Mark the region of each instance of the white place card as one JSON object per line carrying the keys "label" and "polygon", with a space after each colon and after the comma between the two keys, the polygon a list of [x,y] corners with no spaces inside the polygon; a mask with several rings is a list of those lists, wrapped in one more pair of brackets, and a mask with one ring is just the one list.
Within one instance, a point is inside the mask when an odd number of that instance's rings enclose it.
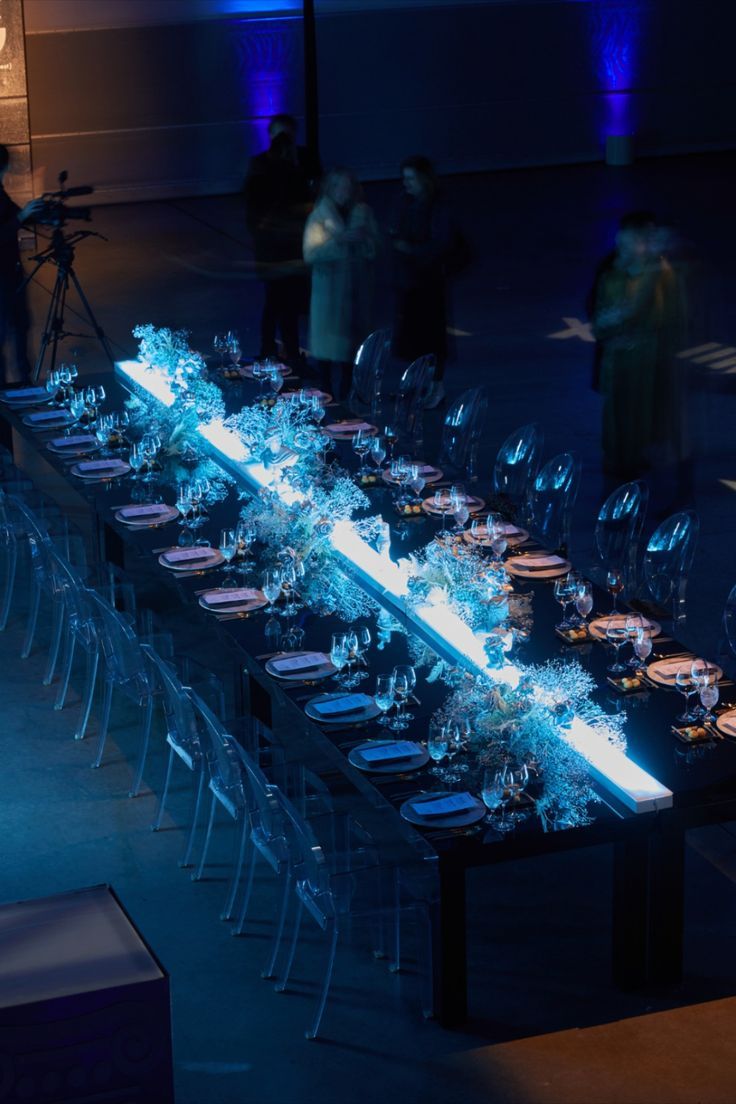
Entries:
{"label": "white place card", "polygon": [[124,466],[123,462],[117,459],[110,459],[106,460],[84,461],[77,464],[77,469],[79,472],[90,473],[117,469]]}
{"label": "white place card", "polygon": [[299,655],[277,659],[273,659],[270,664],[271,668],[279,673],[292,673],[307,670],[313,670],[325,665],[328,661],[327,657],[324,653],[308,652]]}
{"label": "white place card", "polygon": [[164,554],[164,558],[170,563],[187,562],[197,561],[212,558],[215,550],[210,547],[201,546],[189,549],[177,549],[169,551]]}
{"label": "white place card", "polygon": [[331,716],[335,717],[350,714],[361,712],[373,703],[373,699],[364,694],[352,694],[329,700],[311,703],[311,707],[317,714],[327,717]]}
{"label": "white place card", "polygon": [[657,677],[674,680],[678,672],[681,668],[686,668],[689,672],[694,656],[681,656],[676,659],[659,661],[654,668],[654,675]]}
{"label": "white place card", "polygon": [[50,397],[45,387],[34,387],[15,390],[7,390],[2,392],[3,399],[10,401],[39,399],[42,398],[46,399]]}
{"label": "white place card", "polygon": [[370,424],[362,421],[337,423],[326,426],[328,431],[340,433],[356,433],[361,430],[370,430],[376,428]]}
{"label": "white place card", "polygon": [[66,411],[51,410],[49,411],[42,411],[34,413],[28,415],[28,421],[33,423],[51,421],[67,421],[71,419],[71,415]]}
{"label": "white place card", "polygon": [[257,600],[263,600],[264,596],[258,590],[251,588],[232,588],[208,592],[203,596],[206,604],[214,606],[219,605],[230,605]]}
{"label": "white place card", "polygon": [[517,558],[514,562],[517,567],[532,569],[552,567],[564,565],[568,562],[561,557],[554,554],[546,555],[525,555]]}
{"label": "white place card", "polygon": [[153,516],[169,512],[170,507],[165,504],[148,504],[150,505],[132,506],[122,508],[119,512],[121,517],[128,519]]}
{"label": "white place card", "polygon": [[73,447],[90,444],[93,445],[98,443],[94,436],[86,434],[65,437],[53,438],[50,443],[57,448]]}
{"label": "white place card", "polygon": [[416,813],[424,817],[433,817],[462,814],[476,808],[476,800],[467,792],[463,792],[430,799],[412,802],[412,807]]}
{"label": "white place card", "polygon": [[405,741],[384,745],[361,748],[360,755],[365,762],[374,763],[389,762],[399,760],[405,760],[415,756],[420,752],[418,747],[414,742]]}

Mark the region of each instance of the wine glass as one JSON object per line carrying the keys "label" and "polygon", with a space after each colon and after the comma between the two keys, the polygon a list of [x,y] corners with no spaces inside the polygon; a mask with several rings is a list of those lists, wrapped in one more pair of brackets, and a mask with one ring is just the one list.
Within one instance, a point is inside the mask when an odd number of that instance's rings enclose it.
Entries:
{"label": "wine glass", "polygon": [[365,462],[366,456],[370,448],[370,438],[366,435],[366,431],[361,429],[356,432],[352,439],[352,448],[359,460],[358,476],[363,477],[366,473]]}
{"label": "wine glass", "polygon": [[292,617],[296,608],[295,603],[295,588],[297,580],[297,573],[295,564],[291,560],[283,563],[280,574],[282,590],[286,598],[286,602],[282,612],[283,617]]}
{"label": "wine glass", "polygon": [[250,550],[256,538],[257,533],[255,525],[253,522],[240,519],[236,526],[236,537],[238,545],[239,570],[244,574],[247,572],[248,567],[252,561],[250,557]]}
{"label": "wine glass", "polygon": [[618,611],[617,603],[619,594],[623,592],[624,586],[623,576],[620,569],[613,567],[607,571],[606,583],[607,589],[613,600],[611,615],[616,615]]}
{"label": "wine glass", "polygon": [[640,628],[637,633],[633,643],[634,653],[637,660],[636,670],[641,673],[646,672],[646,661],[652,652],[653,644],[651,633],[647,628]]}
{"label": "wine glass", "polygon": [[453,517],[455,521],[454,533],[460,534],[464,531],[464,527],[469,518],[469,510],[465,496],[461,498],[453,500]]}
{"label": "wine glass", "polygon": [[280,572],[275,569],[268,569],[263,572],[261,590],[269,603],[266,612],[272,615],[275,611],[274,604],[280,595],[282,589]]}
{"label": "wine glass", "polygon": [[237,541],[235,529],[229,528],[225,528],[220,531],[219,550],[226,562],[223,571],[229,573],[237,569],[232,562],[235,556],[237,549]]}
{"label": "wine glass", "polygon": [[382,714],[377,723],[382,726],[387,726],[389,723],[388,713],[393,705],[395,700],[394,679],[392,674],[378,674],[376,681],[376,688],[374,696],[375,703],[382,712]]}
{"label": "wine glass", "polygon": [[49,395],[53,403],[55,404],[60,387],[60,383],[59,372],[54,369],[49,371],[45,381],[45,389]]}
{"label": "wine glass", "polygon": [[349,648],[346,633],[337,633],[332,635],[331,642],[330,659],[334,667],[337,669],[338,673],[334,678],[337,683],[344,687],[346,686],[345,677],[341,673],[348,662],[349,658]]}
{"label": "wine glass", "polygon": [[525,762],[520,765],[507,764],[502,773],[502,780],[505,788],[508,792],[507,810],[511,815],[512,823],[522,815],[521,799],[529,780],[528,768]]}
{"label": "wine glass", "polygon": [[716,682],[704,686],[700,689],[699,698],[704,710],[702,718],[702,721],[711,724],[716,722],[716,717],[713,711],[719,700],[719,688]]}
{"label": "wine glass", "polygon": [[482,544],[488,540],[490,536],[489,518],[484,518],[476,517],[472,519],[470,532],[473,541]]}
{"label": "wine glass", "polygon": [[588,617],[592,610],[594,602],[591,582],[584,580],[580,580],[576,588],[574,604],[577,612],[580,618],[581,624],[585,625]]}
{"label": "wine glass", "polygon": [[128,462],[134,473],[132,479],[136,480],[140,479],[140,473],[146,462],[146,455],[140,443],[136,443],[131,446]]}
{"label": "wine glass", "polygon": [[635,613],[630,613],[625,616],[624,624],[628,634],[628,638],[632,645],[632,656],[628,662],[628,666],[636,671],[639,667],[639,663],[634,648],[639,631],[645,629],[645,621],[641,614]]}
{"label": "wine glass", "polygon": [[567,607],[575,598],[575,583],[569,579],[569,576],[562,576],[554,580],[553,592],[555,600],[559,602],[562,608],[562,619],[556,627],[561,630],[565,630],[571,628],[571,623],[566,614]]}
{"label": "wine glass", "polygon": [[628,632],[624,624],[618,622],[610,621],[607,626],[606,631],[606,638],[608,642],[614,650],[615,657],[613,664],[607,667],[608,674],[619,675],[626,673],[627,669],[619,660],[619,653],[621,646],[625,643],[628,638]]}
{"label": "wine glass", "polygon": [[383,437],[379,436],[372,438],[369,449],[369,456],[371,461],[375,464],[377,468],[380,468],[386,456],[386,444]]}
{"label": "wine glass", "polygon": [[[700,691],[716,684],[719,676],[719,669],[713,664],[702,658],[694,658],[691,664],[691,675],[696,688]],[[696,707],[695,712],[700,715],[701,712],[700,707]]]}
{"label": "wine glass", "polygon": [[79,392],[74,392],[69,404],[69,409],[71,414],[75,421],[79,421],[84,413],[86,408],[84,394]]}
{"label": "wine glass", "polygon": [[427,750],[435,765],[430,769],[430,773],[442,779],[446,778],[446,770],[438,765],[448,754],[448,736],[446,726],[436,721],[432,721],[429,726],[427,744]]}
{"label": "wine glass", "polygon": [[395,446],[398,441],[398,433],[395,428],[390,425],[385,425],[383,429],[382,434],[387,444],[389,458],[392,459]]}
{"label": "wine glass", "polygon": [[486,528],[487,534],[490,539],[490,545],[494,558],[499,562],[508,546],[508,541],[505,526],[502,518],[497,515],[489,515],[486,521]]}
{"label": "wine glass", "polygon": [[[370,629],[367,625],[362,625],[352,634],[356,639],[355,653],[357,664],[365,668],[365,655],[369,648],[371,643],[372,637]],[[353,675],[356,684],[369,676],[367,670],[363,669],[356,669]]]}
{"label": "wine glass", "polygon": [[447,512],[450,506],[450,493],[445,489],[437,489],[434,493],[432,502],[435,510],[441,513],[442,521],[442,530],[445,530]]}
{"label": "wine glass", "polygon": [[[488,811],[487,821],[494,824],[497,830],[503,832],[512,827],[512,823],[505,818],[505,809],[511,794],[505,785],[503,771],[499,771],[491,767],[486,767],[483,772],[482,780],[481,797]],[[500,810],[502,814],[501,821],[497,820],[496,816]]]}
{"label": "wine glass", "polygon": [[691,663],[683,663],[677,670],[675,678],[675,684],[676,688],[685,698],[685,706],[682,714],[676,718],[677,723],[690,724],[698,719],[696,715],[690,708],[690,697],[696,692],[697,688],[695,681],[692,676],[691,669]]}
{"label": "wine glass", "polygon": [[396,696],[399,700],[399,708],[391,726],[399,730],[406,728],[412,718],[412,714],[408,713],[405,708],[406,701],[413,691],[416,685],[416,673],[414,667],[410,665],[399,665],[394,668],[393,676]]}
{"label": "wine glass", "polygon": [[272,392],[276,397],[283,387],[284,378],[277,364],[269,370],[267,377],[268,384]]}
{"label": "wine glass", "polygon": [[223,367],[225,363],[227,346],[227,336],[223,333],[216,333],[213,339],[213,348],[219,359],[219,366]]}
{"label": "wine glass", "polygon": [[228,359],[235,367],[239,363],[241,355],[241,347],[239,337],[237,331],[229,330],[225,337],[225,351],[223,357],[223,363],[227,363]]}

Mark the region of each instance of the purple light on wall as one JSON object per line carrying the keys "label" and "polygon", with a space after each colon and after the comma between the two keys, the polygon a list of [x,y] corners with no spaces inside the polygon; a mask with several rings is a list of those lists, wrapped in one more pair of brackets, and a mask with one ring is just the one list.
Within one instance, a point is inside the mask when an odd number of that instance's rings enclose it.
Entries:
{"label": "purple light on wall", "polygon": [[256,148],[265,148],[269,145],[268,122],[273,115],[286,112],[297,115],[301,113],[303,100],[301,33],[301,19],[295,15],[278,17],[252,18],[233,20],[232,26],[238,59],[238,79],[242,113],[248,124]]}
{"label": "purple light on wall", "polygon": [[592,54],[597,78],[600,84],[605,108],[603,114],[603,137],[632,133],[636,128],[634,91],[641,77],[641,58],[643,41],[650,11],[649,0],[593,0],[589,7],[589,24]]}

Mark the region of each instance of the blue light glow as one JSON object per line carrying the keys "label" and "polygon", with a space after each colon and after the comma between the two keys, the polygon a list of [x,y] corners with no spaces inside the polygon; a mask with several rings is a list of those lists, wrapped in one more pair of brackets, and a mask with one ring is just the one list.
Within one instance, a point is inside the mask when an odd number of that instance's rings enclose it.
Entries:
{"label": "blue light glow", "polygon": [[649,7],[647,0],[620,0],[612,3],[608,0],[596,0],[590,4],[589,21],[592,54],[596,75],[604,95],[603,136],[629,134],[635,129],[634,106],[634,93],[641,76],[641,58],[645,27],[648,19]]}

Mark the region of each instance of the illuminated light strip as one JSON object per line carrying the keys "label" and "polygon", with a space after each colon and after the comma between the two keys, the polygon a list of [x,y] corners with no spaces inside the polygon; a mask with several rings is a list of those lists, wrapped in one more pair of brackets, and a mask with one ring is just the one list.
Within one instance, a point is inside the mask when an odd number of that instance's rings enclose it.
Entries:
{"label": "illuminated light strip", "polygon": [[[379,553],[363,540],[351,522],[341,521],[334,525],[330,539],[333,549],[345,561],[350,573],[357,574],[382,604],[420,626],[426,634],[470,670],[488,676],[494,676],[513,687],[518,683],[520,672],[516,666],[508,662],[498,671],[490,671],[481,639],[458,617],[438,591],[428,603],[409,609],[405,600],[408,583],[406,570],[391,561],[387,552]],[[671,807],[673,794],[578,716],[568,729],[560,729],[559,735],[585,759],[594,777],[629,808],[638,813]],[[286,506],[300,501],[300,495],[280,479],[283,464],[270,467],[246,460],[246,451],[239,436],[226,428],[219,419],[198,429],[223,465],[257,490],[268,488],[278,494]],[[167,405],[175,401],[168,382],[155,371],[137,362],[126,361],[117,364],[117,372]]]}

